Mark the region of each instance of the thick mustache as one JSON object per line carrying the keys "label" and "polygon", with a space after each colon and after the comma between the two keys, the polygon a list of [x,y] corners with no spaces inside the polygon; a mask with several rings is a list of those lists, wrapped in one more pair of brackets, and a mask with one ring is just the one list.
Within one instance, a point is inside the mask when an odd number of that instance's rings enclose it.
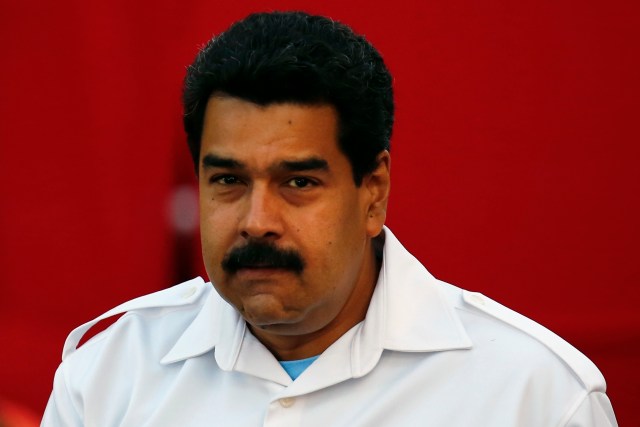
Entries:
{"label": "thick mustache", "polygon": [[304,269],[304,262],[301,256],[297,251],[290,249],[280,249],[271,243],[265,242],[251,242],[246,245],[241,247],[235,248],[225,255],[221,265],[226,272],[232,274],[243,268],[276,268],[289,270],[299,275]]}

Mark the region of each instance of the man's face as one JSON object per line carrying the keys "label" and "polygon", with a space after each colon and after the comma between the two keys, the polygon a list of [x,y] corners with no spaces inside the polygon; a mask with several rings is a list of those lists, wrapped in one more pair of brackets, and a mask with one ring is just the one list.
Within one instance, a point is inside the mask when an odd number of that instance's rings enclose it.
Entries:
{"label": "man's face", "polygon": [[207,104],[202,136],[199,173],[201,234],[205,268],[218,293],[238,310],[253,329],[279,335],[301,335],[316,332],[331,325],[345,315],[346,307],[368,302],[368,294],[374,285],[377,274],[369,240],[380,232],[383,220],[371,213],[379,194],[366,177],[360,187],[355,186],[349,161],[337,145],[337,113],[330,105],[303,106],[289,103],[260,106],[237,98],[213,96]]}

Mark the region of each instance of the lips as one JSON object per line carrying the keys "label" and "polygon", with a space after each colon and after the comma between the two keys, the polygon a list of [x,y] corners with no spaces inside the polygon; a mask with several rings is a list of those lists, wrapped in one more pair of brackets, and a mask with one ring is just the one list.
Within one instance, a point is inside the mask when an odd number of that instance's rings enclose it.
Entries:
{"label": "lips", "polygon": [[284,274],[290,274],[293,272],[289,269],[287,269],[268,267],[246,267],[237,270],[234,274],[238,278],[244,281],[261,281],[271,279],[277,276],[280,276]]}

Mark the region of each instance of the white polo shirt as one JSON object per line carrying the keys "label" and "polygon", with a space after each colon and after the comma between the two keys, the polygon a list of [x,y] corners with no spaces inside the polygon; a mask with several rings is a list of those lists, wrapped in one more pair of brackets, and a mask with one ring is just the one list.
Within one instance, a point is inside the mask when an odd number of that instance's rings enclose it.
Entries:
{"label": "white polo shirt", "polygon": [[[601,373],[584,355],[547,329],[479,294],[468,292],[434,279],[415,258],[406,251],[387,228],[381,273],[365,319],[340,338],[293,382],[270,352],[251,334],[241,316],[217,294],[212,285],[199,278],[125,303],[73,331],[67,340],[42,426],[119,426],[123,427],[160,426],[322,426],[440,426],[444,427],[495,426],[617,426]],[[127,312],[115,324],[76,350],[80,338],[97,321],[122,312]]]}

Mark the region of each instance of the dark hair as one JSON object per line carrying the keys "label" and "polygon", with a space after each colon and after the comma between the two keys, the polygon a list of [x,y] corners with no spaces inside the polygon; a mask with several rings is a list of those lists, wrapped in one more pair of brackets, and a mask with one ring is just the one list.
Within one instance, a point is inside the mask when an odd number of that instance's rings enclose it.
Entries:
{"label": "dark hair", "polygon": [[260,105],[289,102],[304,104],[330,104],[336,108],[339,118],[338,144],[351,163],[355,185],[360,185],[364,175],[376,168],[376,157],[383,149],[389,149],[394,117],[394,107],[391,77],[380,54],[363,36],[356,34],[345,25],[322,16],[314,16],[301,12],[272,12],[252,14],[230,26],[227,30],[208,42],[188,69],[184,84],[184,126],[197,173],[204,116],[208,100],[214,92],[244,99]]}

